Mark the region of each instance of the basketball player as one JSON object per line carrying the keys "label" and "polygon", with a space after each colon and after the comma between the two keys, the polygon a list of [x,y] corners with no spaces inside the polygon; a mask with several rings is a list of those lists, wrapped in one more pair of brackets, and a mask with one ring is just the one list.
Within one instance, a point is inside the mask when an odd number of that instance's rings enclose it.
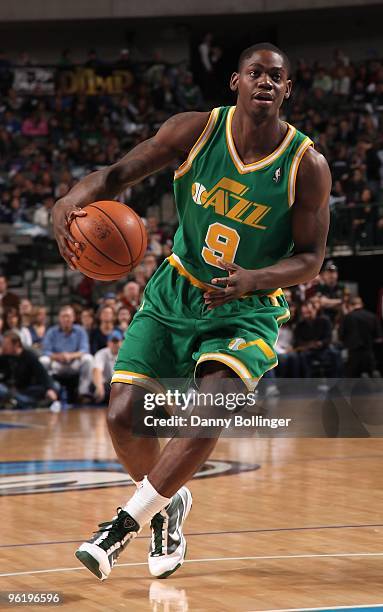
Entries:
{"label": "basketball player", "polygon": [[137,146],[117,163],[84,177],[53,209],[55,233],[61,253],[72,267],[76,267],[76,244],[70,233],[70,222],[74,217],[86,214],[81,208],[94,201],[114,198],[126,188],[181,158],[183,162],[175,172],[174,187],[180,222],[174,241],[173,254],[163,262],[147,285],[141,307],[130,326],[116,363],[107,418],[109,430],[118,458],[137,484],[137,490],[112,520],[99,526],[99,531],[76,551],[77,558],[101,580],[108,576],[120,553],[146,523],[151,523],[152,539],[149,555],[149,569],[157,577],[169,576],[183,563],[186,547],[181,527],[191,507],[191,495],[185,484],[210,455],[216,443],[216,438],[172,438],[161,451],[156,437],[134,437],[132,433],[132,411],[147,390],[161,389],[159,378],[186,378],[194,372],[200,380],[200,392],[215,392],[232,383],[235,390],[240,380],[251,391],[262,375],[278,363],[274,348],[280,324],[289,318],[288,306],[280,288],[312,280],[319,272],[324,258],[329,219],[328,207],[331,179],[327,162],[313,147],[309,138],[279,118],[279,108],[291,94],[290,62],[282,51],[266,42],[246,49],[240,56],[238,70],[231,76],[230,89],[237,94],[237,106],[216,108],[210,112],[183,112],[166,121],[155,136]]}

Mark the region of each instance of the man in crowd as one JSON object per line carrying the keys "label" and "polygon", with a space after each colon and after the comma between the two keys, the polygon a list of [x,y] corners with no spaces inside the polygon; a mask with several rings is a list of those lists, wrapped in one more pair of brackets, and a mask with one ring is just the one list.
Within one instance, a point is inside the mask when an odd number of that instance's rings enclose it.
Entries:
{"label": "man in crowd", "polygon": [[345,316],[340,327],[340,337],[348,351],[347,370],[348,377],[359,377],[363,374],[373,375],[375,370],[375,365],[374,344],[377,342],[382,342],[382,330],[378,317],[364,308],[363,301],[358,295],[350,299],[349,307],[349,311]]}
{"label": "man in crowd", "polygon": [[9,331],[4,334],[1,347],[2,351],[0,358],[0,374],[5,383],[0,383],[0,407],[29,408],[35,407],[40,403],[51,403],[57,400],[58,385],[52,379],[42,365],[34,351],[24,348],[19,335],[15,332]]}
{"label": "man in crowd", "polygon": [[124,306],[128,308],[132,316],[133,316],[138,308],[140,301],[140,288],[137,282],[131,281],[124,285],[121,298],[120,299],[120,307]]}
{"label": "man in crowd", "polygon": [[93,383],[95,387],[95,398],[98,403],[108,403],[110,392],[110,385],[118,352],[123,340],[123,334],[118,330],[114,330],[108,337],[107,346],[97,351],[94,358],[93,377]]}
{"label": "man in crowd", "polygon": [[318,285],[317,290],[321,298],[321,305],[323,314],[327,315],[333,323],[335,320],[337,315],[340,314],[342,305],[346,294],[345,286],[339,282],[338,275],[338,268],[332,261],[328,261],[325,265],[321,273],[321,283]]}
{"label": "man in crowd", "polygon": [[307,302],[301,305],[301,318],[296,326],[294,336],[294,350],[299,352],[303,377],[312,377],[314,373],[314,363],[319,361],[319,365],[327,370],[324,374],[336,377],[340,375],[340,355],[338,351],[330,346],[332,329],[330,319],[326,316],[318,313],[311,302]]}
{"label": "man in crowd", "polygon": [[75,314],[74,310],[71,306],[67,305],[61,307],[59,313],[59,324],[49,328],[43,340],[41,362],[50,373],[65,376],[79,373],[79,391],[80,401],[89,397],[89,388],[92,378],[93,356],[89,354],[89,340],[86,332],[81,326],[74,323],[75,319]]}

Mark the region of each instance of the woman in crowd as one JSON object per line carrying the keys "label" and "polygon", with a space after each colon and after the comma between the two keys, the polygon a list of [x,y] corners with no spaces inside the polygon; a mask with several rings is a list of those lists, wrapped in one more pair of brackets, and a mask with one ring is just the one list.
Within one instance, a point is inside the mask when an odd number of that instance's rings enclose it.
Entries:
{"label": "woman in crowd", "polygon": [[28,328],[24,326],[22,326],[20,313],[17,309],[12,307],[7,310],[5,314],[5,318],[4,331],[12,331],[16,332],[19,336],[24,347],[32,347],[32,339],[31,334]]}
{"label": "woman in crowd", "polygon": [[33,308],[31,319],[31,323],[28,328],[32,341],[32,345],[35,350],[40,351],[41,347],[47,328],[47,308],[44,306],[38,305]]}

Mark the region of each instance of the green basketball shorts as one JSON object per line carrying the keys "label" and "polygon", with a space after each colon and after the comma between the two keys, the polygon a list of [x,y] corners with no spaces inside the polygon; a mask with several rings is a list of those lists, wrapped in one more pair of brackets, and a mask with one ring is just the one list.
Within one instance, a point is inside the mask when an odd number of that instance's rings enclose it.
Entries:
{"label": "green basketball shorts", "polygon": [[140,385],[155,392],[163,392],[164,388],[158,379],[172,379],[198,377],[199,367],[202,363],[214,361],[224,364],[242,379],[248,389],[252,391],[263,374],[278,364],[274,348],[278,335],[278,327],[289,318],[289,309],[283,293],[280,289],[268,295],[252,295],[238,299],[209,311],[204,303],[203,294],[207,287],[188,273],[177,256],[173,255],[163,262],[146,287],[141,307],[132,320],[119,352],[112,381]]}

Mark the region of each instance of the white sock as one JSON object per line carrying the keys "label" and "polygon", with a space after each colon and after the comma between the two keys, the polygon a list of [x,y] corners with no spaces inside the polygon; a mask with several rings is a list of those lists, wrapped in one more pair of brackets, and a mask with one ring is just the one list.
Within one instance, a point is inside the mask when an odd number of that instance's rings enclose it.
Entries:
{"label": "white sock", "polygon": [[124,510],[130,514],[137,522],[141,528],[150,521],[153,516],[169,504],[171,498],[167,498],[160,495],[145,476],[140,486],[124,507]]}

